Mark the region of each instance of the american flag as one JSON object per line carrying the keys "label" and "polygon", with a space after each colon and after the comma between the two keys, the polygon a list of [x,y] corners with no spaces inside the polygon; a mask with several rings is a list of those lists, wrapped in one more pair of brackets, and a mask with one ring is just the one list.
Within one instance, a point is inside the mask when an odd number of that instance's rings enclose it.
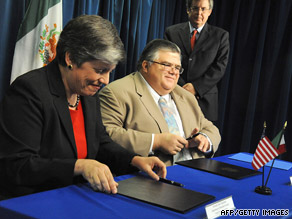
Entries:
{"label": "american flag", "polygon": [[252,165],[255,170],[257,170],[259,169],[271,160],[278,156],[279,154],[278,150],[277,150],[269,139],[265,136],[260,141],[255,152],[252,162]]}

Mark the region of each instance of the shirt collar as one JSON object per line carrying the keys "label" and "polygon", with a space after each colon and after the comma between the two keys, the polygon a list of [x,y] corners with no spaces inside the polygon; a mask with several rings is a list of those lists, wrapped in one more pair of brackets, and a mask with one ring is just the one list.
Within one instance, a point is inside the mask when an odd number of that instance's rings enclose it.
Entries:
{"label": "shirt collar", "polygon": [[191,33],[195,30],[197,30],[199,34],[200,34],[200,33],[205,25],[205,24],[198,28],[197,29],[192,26],[190,22],[187,23],[189,23],[190,33]]}

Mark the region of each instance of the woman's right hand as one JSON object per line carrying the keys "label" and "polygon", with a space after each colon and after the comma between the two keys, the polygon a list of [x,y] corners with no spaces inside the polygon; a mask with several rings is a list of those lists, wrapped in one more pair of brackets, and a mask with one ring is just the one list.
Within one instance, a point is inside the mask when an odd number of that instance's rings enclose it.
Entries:
{"label": "woman's right hand", "polygon": [[91,186],[95,191],[99,191],[103,192],[116,194],[117,192],[118,183],[114,181],[114,179],[112,174],[108,166],[95,160],[89,159],[78,159],[75,164],[74,173],[74,175],[81,175],[89,182]]}

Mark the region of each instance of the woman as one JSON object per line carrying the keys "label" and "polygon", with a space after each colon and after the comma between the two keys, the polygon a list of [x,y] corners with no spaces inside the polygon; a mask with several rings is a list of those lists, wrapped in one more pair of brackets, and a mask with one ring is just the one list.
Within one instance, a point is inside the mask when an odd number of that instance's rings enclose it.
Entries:
{"label": "woman", "polygon": [[98,16],[92,15],[83,15],[72,20],[67,24],[61,34],[57,47],[57,57],[45,67],[32,71],[17,78],[9,89],[0,106],[0,137],[1,141],[0,150],[0,186],[8,197],[18,196],[60,187],[87,180],[94,190],[104,191],[108,193],[116,193],[118,184],[114,181],[111,171],[117,174],[124,174],[137,168],[148,173],[152,178],[159,180],[158,176],[166,177],[166,166],[157,158],[143,158],[127,151],[112,141],[106,133],[101,120],[99,100],[97,93],[101,86],[109,82],[109,74],[124,57],[123,45],[114,26],[108,21]]}

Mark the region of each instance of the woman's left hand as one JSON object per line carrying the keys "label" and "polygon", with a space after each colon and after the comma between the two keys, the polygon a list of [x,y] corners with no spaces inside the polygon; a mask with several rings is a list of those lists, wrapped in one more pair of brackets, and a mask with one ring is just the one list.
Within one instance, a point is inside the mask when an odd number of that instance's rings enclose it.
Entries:
{"label": "woman's left hand", "polygon": [[166,165],[158,158],[154,156],[152,157],[147,157],[135,156],[132,160],[131,164],[139,169],[144,172],[148,174],[153,179],[158,181],[159,179],[159,177],[165,178],[167,173],[166,169]]}

